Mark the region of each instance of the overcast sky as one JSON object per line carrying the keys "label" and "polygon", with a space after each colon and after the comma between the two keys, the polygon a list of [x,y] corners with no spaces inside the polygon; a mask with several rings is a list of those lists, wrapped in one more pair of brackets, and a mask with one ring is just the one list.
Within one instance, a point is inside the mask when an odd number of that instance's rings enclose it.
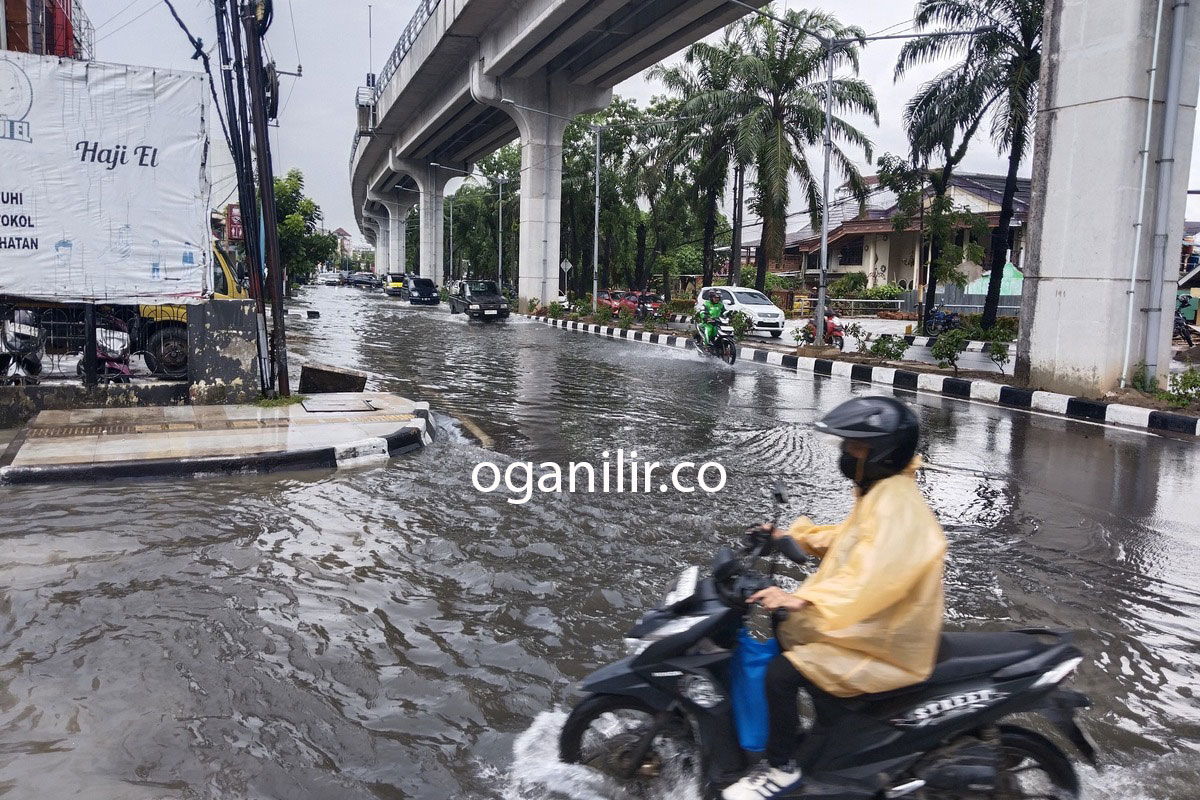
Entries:
{"label": "overcast sky", "polygon": [[[295,166],[304,172],[307,190],[323,209],[327,228],[344,227],[360,239],[350,203],[348,168],[349,149],[356,123],[354,96],[370,67],[379,70],[414,11],[417,0],[376,0],[372,4],[374,44],[368,42],[368,3],[364,0],[276,0],[276,20],[266,41],[281,70],[293,71],[302,63],[304,78],[283,77],[281,126],[273,131],[274,163],[278,175]],[[96,29],[96,58],[101,61],[199,70],[198,63],[190,60],[191,49],[162,0],[81,0]],[[868,127],[877,155],[886,152],[906,153],[906,141],[901,124],[902,107],[915,90],[939,70],[934,66],[915,71],[899,84],[891,80],[900,41],[874,42],[864,51],[861,74],[876,90],[882,124]],[[870,34],[911,32],[912,0],[777,0],[776,7],[818,8],[835,13],[843,23],[859,25]],[[211,0],[174,0],[179,14],[208,48],[215,42]],[[961,168],[968,171],[1004,173],[1006,164],[986,137],[978,137]],[[214,205],[219,205],[234,187],[227,173],[229,159],[219,133],[215,133]],[[645,102],[662,88],[639,75],[615,88],[617,93]],[[1200,199],[1189,201],[1189,218],[1200,218]],[[1200,163],[1192,162],[1192,186],[1200,186]],[[871,165],[860,163],[860,169],[871,172]],[[1028,176],[1028,160],[1021,173]]]}

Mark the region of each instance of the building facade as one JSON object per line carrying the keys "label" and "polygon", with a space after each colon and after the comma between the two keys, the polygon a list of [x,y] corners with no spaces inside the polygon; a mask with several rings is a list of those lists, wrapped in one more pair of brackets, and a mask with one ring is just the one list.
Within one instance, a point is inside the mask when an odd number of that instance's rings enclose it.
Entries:
{"label": "building facade", "polygon": [[[895,284],[910,290],[921,286],[923,268],[929,256],[921,250],[921,219],[913,220],[905,231],[896,231],[892,218],[896,212],[894,195],[875,189],[864,207],[848,195],[835,197],[830,209],[828,281],[852,273],[866,273],[869,286]],[[1005,176],[962,173],[952,177],[949,195],[955,207],[965,208],[982,217],[991,230],[998,226]],[[819,228],[808,225],[786,236],[783,264],[769,263],[770,271],[777,274],[802,277],[815,284],[819,277],[821,240]],[[1015,197],[1010,242],[1010,261],[1019,267],[1022,260],[1024,223],[1027,216],[1030,187],[1028,179],[1020,179]],[[967,260],[961,268],[969,283],[977,279],[984,273],[984,266]],[[759,242],[750,240],[743,263],[753,264],[753,249]],[[989,251],[991,246],[990,237],[979,244]],[[959,244],[968,233],[963,229],[959,234]]]}
{"label": "building facade", "polygon": [[94,29],[78,0],[0,0],[0,50],[9,50],[37,55],[86,60],[94,58]]}

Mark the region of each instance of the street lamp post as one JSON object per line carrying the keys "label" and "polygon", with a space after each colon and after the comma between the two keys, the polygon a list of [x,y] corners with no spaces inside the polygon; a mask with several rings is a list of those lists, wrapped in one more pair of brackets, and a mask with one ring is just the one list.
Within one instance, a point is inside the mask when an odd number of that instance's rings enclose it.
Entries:
{"label": "street lamp post", "polygon": [[593,278],[592,311],[595,316],[598,309],[598,277],[599,273],[598,254],[599,227],[600,217],[600,151],[601,145],[600,136],[602,127],[594,124],[593,129],[595,141],[595,169],[594,178],[595,190],[593,244]]}
{"label": "street lamp post", "polygon": [[[498,226],[497,235],[498,249],[497,282],[498,288],[503,288],[503,191],[504,183],[508,180],[506,176],[501,175],[491,176],[484,175],[483,177],[496,181],[498,188]],[[475,173],[434,162],[430,162],[431,167],[460,173],[470,178],[478,179],[480,176]],[[450,247],[451,265],[453,265],[453,212],[452,200],[451,205],[450,220],[451,224]]]}

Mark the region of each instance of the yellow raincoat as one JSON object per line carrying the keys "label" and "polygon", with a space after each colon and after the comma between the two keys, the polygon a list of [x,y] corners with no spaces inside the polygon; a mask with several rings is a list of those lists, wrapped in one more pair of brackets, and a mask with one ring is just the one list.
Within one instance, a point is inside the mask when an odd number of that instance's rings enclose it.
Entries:
{"label": "yellow raincoat", "polygon": [[822,559],[819,568],[794,594],[812,605],[790,614],[777,631],[783,652],[804,676],[828,693],[841,697],[886,691],[920,682],[929,677],[935,664],[943,619],[943,560],[946,549],[942,528],[921,496],[915,481],[919,457],[902,473],[883,479],[858,499],[848,518],[839,525],[816,526],[807,518],[798,519],[787,532],[808,552]]}

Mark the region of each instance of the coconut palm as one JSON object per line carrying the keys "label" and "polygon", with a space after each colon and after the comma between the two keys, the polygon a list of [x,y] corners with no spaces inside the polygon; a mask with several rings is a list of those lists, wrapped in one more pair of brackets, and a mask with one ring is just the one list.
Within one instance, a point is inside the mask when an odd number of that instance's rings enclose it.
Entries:
{"label": "coconut palm", "polygon": [[[1019,167],[1032,142],[1032,128],[1036,110],[1044,9],[1044,0],[919,0],[914,20],[917,29],[928,34],[904,44],[896,68],[897,78],[917,64],[949,58],[962,58],[958,64],[946,70],[926,87],[931,103],[920,116],[921,127],[914,140],[927,143],[945,137],[946,130],[962,124],[963,113],[971,108],[988,108],[991,118],[991,137],[1002,153],[1008,151],[1009,161],[998,226],[992,232],[990,262],[991,273],[982,322],[984,329],[995,323],[1002,275],[1007,253]],[[948,31],[965,31],[956,35],[936,35]]]}
{"label": "coconut palm", "polygon": [[[753,15],[731,25],[729,35],[742,54],[730,63],[729,88],[700,91],[683,102],[684,116],[697,116],[714,128],[733,124],[732,141],[737,160],[754,168],[755,209],[763,219],[763,246],[776,263],[782,262],[791,182],[797,180],[814,225],[818,222],[823,201],[821,181],[807,158],[807,152],[823,143],[826,93],[826,50],[817,38],[850,39],[864,35],[860,28],[842,26],[833,15],[812,11],[786,11],[783,25],[772,19]],[[856,77],[840,77],[833,81],[833,161],[855,193],[865,193],[860,173],[837,141],[843,141],[863,151],[868,162],[871,158],[871,143],[867,136],[839,115],[847,113],[865,114],[878,123],[876,100],[869,85]],[[858,45],[840,45],[834,53],[835,69],[858,72]],[[760,268],[759,289],[765,277]]]}
{"label": "coconut palm", "polygon": [[[683,118],[667,127],[671,132],[671,159],[679,164],[694,165],[696,169],[694,191],[703,216],[702,270],[704,287],[713,283],[718,205],[727,187],[731,159],[736,156],[733,145],[734,125],[731,119],[714,120],[701,116],[687,117],[685,109]],[[684,100],[731,89],[734,65],[744,54],[731,31],[727,28],[720,44],[696,43],[687,49],[682,63],[668,67],[656,66],[650,73],[651,77],[660,80],[673,95]]]}

